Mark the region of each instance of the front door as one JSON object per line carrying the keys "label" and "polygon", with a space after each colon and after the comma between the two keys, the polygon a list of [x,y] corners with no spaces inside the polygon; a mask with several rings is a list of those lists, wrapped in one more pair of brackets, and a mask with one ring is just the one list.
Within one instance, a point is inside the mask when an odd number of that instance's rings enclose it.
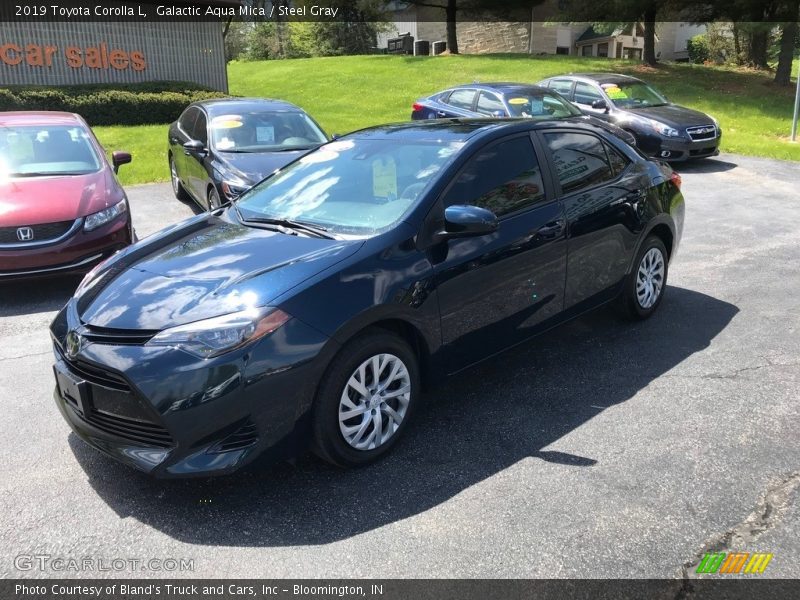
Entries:
{"label": "front door", "polygon": [[478,150],[459,173],[443,196],[439,210],[449,205],[471,204],[492,210],[500,220],[499,230],[486,236],[447,240],[439,258],[433,251],[441,316],[443,343],[447,351],[448,368],[452,372],[521,341],[537,332],[542,323],[562,311],[566,268],[565,220],[561,204],[545,192],[545,180],[530,135],[523,134],[504,139]]}

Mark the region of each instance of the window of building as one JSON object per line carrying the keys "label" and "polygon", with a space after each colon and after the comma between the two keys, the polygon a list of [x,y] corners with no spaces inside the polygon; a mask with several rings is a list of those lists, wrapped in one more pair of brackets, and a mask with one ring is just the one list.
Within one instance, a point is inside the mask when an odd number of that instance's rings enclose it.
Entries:
{"label": "window of building", "polygon": [[529,136],[521,136],[497,143],[473,156],[465,167],[459,174],[444,198],[444,205],[467,204],[486,208],[500,216],[523,209],[545,199],[540,167]]}
{"label": "window of building", "polygon": [[607,43],[601,43],[597,45],[597,56],[600,57],[608,57],[609,44]]}
{"label": "window of building", "polygon": [[569,49],[569,47],[562,46],[558,46],[556,49],[556,54],[559,55],[568,55],[570,54]]}
{"label": "window of building", "polygon": [[581,51],[581,55],[584,56],[593,56],[593,46],[589,44],[582,46]]}
{"label": "window of building", "polygon": [[586,188],[592,187],[614,178],[615,174],[609,162],[604,145],[598,137],[590,134],[567,132],[561,133],[548,133],[544,136],[549,149],[552,153],[554,163],[563,194],[571,194]]}

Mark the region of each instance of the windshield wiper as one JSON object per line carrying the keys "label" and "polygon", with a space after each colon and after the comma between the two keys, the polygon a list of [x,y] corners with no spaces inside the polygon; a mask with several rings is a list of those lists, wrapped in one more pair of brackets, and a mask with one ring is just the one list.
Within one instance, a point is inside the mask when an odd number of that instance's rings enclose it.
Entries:
{"label": "windshield wiper", "polygon": [[255,217],[251,218],[243,218],[237,207],[242,223],[247,224],[256,224],[271,225],[277,228],[283,228],[295,231],[300,231],[325,239],[337,239],[334,235],[329,233],[327,229],[321,226],[295,220],[282,218]]}

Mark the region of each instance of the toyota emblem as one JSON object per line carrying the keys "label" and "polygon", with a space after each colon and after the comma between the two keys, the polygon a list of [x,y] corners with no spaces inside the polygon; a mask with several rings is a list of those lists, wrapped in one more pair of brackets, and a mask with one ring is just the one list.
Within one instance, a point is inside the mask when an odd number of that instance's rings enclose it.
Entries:
{"label": "toyota emblem", "polygon": [[82,339],[80,335],[75,331],[70,331],[66,337],[66,352],[68,357],[73,358],[78,354],[81,348],[82,343]]}
{"label": "toyota emblem", "polygon": [[19,241],[24,242],[31,241],[34,237],[34,233],[32,227],[18,227],[16,233],[17,237]]}

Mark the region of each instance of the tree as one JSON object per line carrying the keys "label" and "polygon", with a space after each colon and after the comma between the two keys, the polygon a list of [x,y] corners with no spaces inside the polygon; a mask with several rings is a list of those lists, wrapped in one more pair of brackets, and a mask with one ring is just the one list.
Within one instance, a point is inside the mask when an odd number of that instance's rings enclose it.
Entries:
{"label": "tree", "polygon": [[800,19],[800,0],[794,0],[786,4],[786,13],[781,16],[788,18],[786,22],[782,23],[781,28],[781,35],[777,66],[774,80],[776,84],[783,86],[790,85],[791,70],[796,48],[798,44],[798,19]]}
{"label": "tree", "polygon": [[515,9],[524,8],[530,9],[534,6],[543,2],[543,0],[412,0],[404,0],[409,4],[422,7],[439,9],[444,11],[446,23],[446,38],[448,51],[452,54],[459,54],[457,30],[457,20],[459,13],[477,16],[489,15],[495,19],[500,19],[509,14]]}

